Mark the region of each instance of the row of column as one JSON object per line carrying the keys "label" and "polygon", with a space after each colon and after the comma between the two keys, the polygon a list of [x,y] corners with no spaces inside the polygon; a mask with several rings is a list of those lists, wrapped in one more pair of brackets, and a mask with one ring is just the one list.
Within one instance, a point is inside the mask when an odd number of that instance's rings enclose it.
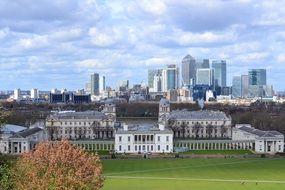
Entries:
{"label": "row of column", "polygon": [[208,142],[202,143],[204,142],[200,142],[198,143],[179,143],[174,145],[177,147],[187,147],[191,150],[238,150],[251,149],[255,148],[253,146],[253,143],[248,142],[226,143],[206,143]]}
{"label": "row of column", "polygon": [[134,138],[135,144],[139,144],[152,143],[154,142],[154,135],[135,135],[135,140]]}
{"label": "row of column", "polygon": [[74,144],[78,147],[80,147],[84,149],[85,150],[93,151],[94,150],[114,150],[114,144]]}

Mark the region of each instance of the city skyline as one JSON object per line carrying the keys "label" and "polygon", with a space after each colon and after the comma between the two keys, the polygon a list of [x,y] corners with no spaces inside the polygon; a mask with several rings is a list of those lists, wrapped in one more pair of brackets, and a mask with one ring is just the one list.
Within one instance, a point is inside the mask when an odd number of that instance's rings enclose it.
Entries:
{"label": "city skyline", "polygon": [[[253,1],[249,0],[219,1],[179,1],[163,0],[155,1],[151,4],[147,1],[66,1],[56,2],[44,1],[40,3],[33,1],[12,1],[5,0],[0,2],[0,48],[1,52],[0,67],[0,90],[27,89],[36,88],[42,90],[49,90],[53,88],[74,90],[83,88],[91,73],[98,73],[106,77],[106,85],[116,87],[118,80],[129,79],[132,84],[144,82],[148,82],[147,69],[163,68],[170,64],[176,64],[180,67],[182,59],[188,54],[196,58],[227,60],[227,83],[230,87],[233,76],[247,74],[249,69],[262,68],[267,69],[267,83],[272,84],[277,91],[283,91],[285,86],[282,82],[285,78],[284,34],[285,18],[281,1]],[[25,6],[25,11],[21,8]]]}

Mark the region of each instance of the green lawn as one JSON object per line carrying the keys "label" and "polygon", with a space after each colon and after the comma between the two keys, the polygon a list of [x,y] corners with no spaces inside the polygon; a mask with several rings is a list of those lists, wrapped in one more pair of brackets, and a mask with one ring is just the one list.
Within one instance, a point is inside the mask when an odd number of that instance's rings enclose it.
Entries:
{"label": "green lawn", "polygon": [[248,154],[252,154],[254,153],[249,150],[190,150],[192,151],[182,152],[178,154],[187,154],[185,155],[190,154],[214,154],[231,155],[237,155]]}
{"label": "green lawn", "polygon": [[160,190],[182,190],[186,189],[195,190],[264,190],[280,190],[285,189],[285,159],[162,159],[153,159],[147,160],[139,159],[130,160],[103,160],[104,172],[106,179],[103,190]]}

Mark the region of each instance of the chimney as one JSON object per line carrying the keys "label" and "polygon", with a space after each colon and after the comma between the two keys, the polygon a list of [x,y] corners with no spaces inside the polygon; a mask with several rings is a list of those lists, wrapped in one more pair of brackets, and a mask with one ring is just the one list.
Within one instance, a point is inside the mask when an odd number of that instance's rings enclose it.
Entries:
{"label": "chimney", "polygon": [[163,131],[164,129],[165,131],[165,127],[164,124],[159,124],[159,130]]}
{"label": "chimney", "polygon": [[124,123],[123,125],[123,129],[124,131],[128,131],[128,125]]}

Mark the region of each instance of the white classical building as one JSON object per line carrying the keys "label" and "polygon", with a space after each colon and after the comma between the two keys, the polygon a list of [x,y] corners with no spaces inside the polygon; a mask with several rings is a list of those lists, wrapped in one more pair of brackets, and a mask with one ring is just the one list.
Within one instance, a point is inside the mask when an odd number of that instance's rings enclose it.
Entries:
{"label": "white classical building", "polygon": [[114,104],[106,104],[102,112],[97,111],[75,112],[61,112],[50,115],[46,120],[46,126],[50,134],[51,140],[59,140],[63,139],[76,140],[87,140],[106,139],[110,139],[114,138],[114,127],[116,120],[116,108]]}
{"label": "white classical building", "polygon": [[129,126],[124,124],[123,128],[119,128],[116,132],[115,137],[115,151],[118,153],[137,153],[141,152],[144,153],[148,152],[155,153],[168,153],[173,152],[173,134],[172,130],[165,128],[164,124],[159,124],[159,126],[151,126],[141,125]]}
{"label": "white classical building", "polygon": [[284,135],[281,133],[277,131],[263,131],[255,128],[248,124],[238,124],[233,128],[232,133],[232,140],[237,140],[241,141],[245,140],[246,141],[250,140],[254,141],[254,146],[255,152],[260,153],[271,153],[284,152]]}
{"label": "white classical building", "polygon": [[15,154],[19,154],[30,151],[31,150],[39,143],[48,139],[48,137],[47,133],[44,129],[36,127],[34,128],[26,129],[26,130],[18,132],[13,135],[8,137],[1,140],[2,141],[0,151],[2,153]]}
{"label": "white classical building", "polygon": [[180,110],[176,110],[170,111],[170,104],[168,100],[162,99],[159,105],[159,122],[161,122],[173,130],[174,134],[174,138],[181,139],[181,138],[196,139],[214,138],[225,139],[231,139],[231,127],[232,121],[231,117],[226,115],[225,113],[220,111],[204,110],[194,111]]}

